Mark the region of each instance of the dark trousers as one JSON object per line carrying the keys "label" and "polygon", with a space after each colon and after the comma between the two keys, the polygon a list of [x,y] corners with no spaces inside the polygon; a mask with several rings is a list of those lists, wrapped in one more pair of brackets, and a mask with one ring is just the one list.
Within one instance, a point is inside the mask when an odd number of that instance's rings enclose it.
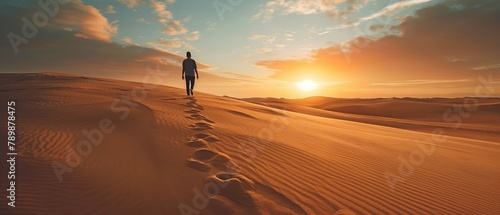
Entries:
{"label": "dark trousers", "polygon": [[192,91],[194,87],[195,83],[195,76],[191,76],[187,75],[185,76],[186,86],[186,91],[188,96],[191,95],[193,95]]}

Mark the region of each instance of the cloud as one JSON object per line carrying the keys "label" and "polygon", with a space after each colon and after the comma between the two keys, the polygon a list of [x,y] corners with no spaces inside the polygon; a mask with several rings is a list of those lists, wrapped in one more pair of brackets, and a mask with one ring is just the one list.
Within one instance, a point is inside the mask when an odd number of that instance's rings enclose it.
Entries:
{"label": "cloud", "polygon": [[129,8],[133,8],[140,5],[144,5],[145,3],[144,1],[140,0],[118,0],[118,2],[120,2],[124,4]]}
{"label": "cloud", "polygon": [[133,44],[133,43],[132,39],[128,37],[125,37],[121,40],[124,42],[128,44]]}
{"label": "cloud", "polygon": [[254,20],[260,20],[264,22],[268,22],[276,15],[302,14],[303,15],[322,13],[326,13],[330,16],[334,18],[345,20],[348,15],[361,9],[368,0],[291,0],[272,0],[260,6],[262,9],[256,14],[251,18]]}
{"label": "cloud", "polygon": [[387,82],[408,83],[404,80],[468,80],[477,84],[477,77],[497,70],[500,63],[500,41],[497,37],[500,33],[500,2],[494,0],[476,1],[461,0],[446,2],[418,10],[415,16],[407,17],[402,23],[392,27],[394,31],[399,31],[399,35],[388,35],[376,40],[363,37],[359,37],[345,43],[311,51],[310,57],[306,59],[290,59],[257,61],[256,65],[266,68],[274,72],[271,78],[282,80],[296,81],[308,78],[319,80],[337,80],[354,83],[383,83]]}
{"label": "cloud", "polygon": [[[168,35],[173,36],[185,34],[189,32],[188,29],[183,26],[183,23],[190,22],[191,16],[186,17],[185,19],[181,21],[173,19],[173,13],[168,10],[168,4],[171,4],[175,2],[175,0],[167,0],[166,2],[155,0],[150,0],[151,6],[154,10],[157,16],[156,21],[160,23],[166,27],[162,31],[162,33]],[[186,36],[185,39],[188,40],[199,40],[199,32],[197,31],[191,32],[191,36]],[[177,45],[179,48],[182,44],[180,45],[177,43],[170,42],[170,47],[176,47]],[[153,46],[158,46],[158,44],[150,43]],[[191,47],[189,44],[185,44],[186,46]],[[145,22],[143,19],[139,21]]]}
{"label": "cloud", "polygon": [[247,39],[257,41],[259,41],[267,45],[269,45],[274,44],[277,39],[277,36],[271,35],[253,34],[254,35],[250,35]]}
{"label": "cloud", "polygon": [[140,18],[136,20],[138,22],[147,24],[151,24],[151,23],[146,21],[145,18]]}
{"label": "cloud", "polygon": [[67,4],[62,7],[57,15],[51,20],[50,27],[62,27],[66,29],[69,29],[77,36],[90,39],[95,39],[104,41],[111,42],[111,36],[117,33],[118,29],[117,25],[117,21],[113,22],[109,22],[99,11],[99,10],[92,6],[85,5],[79,1],[75,1]]}
{"label": "cloud", "polygon": [[250,40],[261,40],[266,38],[266,36],[261,34],[254,34],[250,36],[247,38]]}
{"label": "cloud", "polygon": [[284,36],[286,41],[294,41],[294,34],[290,33],[285,33]]}
{"label": "cloud", "polygon": [[271,53],[273,50],[269,48],[260,48],[256,50],[255,53],[258,54],[264,54]]}
{"label": "cloud", "polygon": [[224,72],[222,73],[228,77],[229,77],[242,81],[242,83],[249,82],[258,83],[262,83],[260,82],[265,81],[268,79],[262,78],[260,78],[248,75],[235,73],[229,72]]}
{"label": "cloud", "polygon": [[168,10],[167,9],[167,4],[163,2],[160,2],[155,0],[151,0],[151,5],[155,11],[158,17],[157,16],[157,21],[161,23],[165,23],[172,19],[173,17],[173,13]]}
{"label": "cloud", "polygon": [[[162,30],[162,33],[169,35],[179,35],[187,33],[189,31],[183,26],[182,22],[188,22],[191,18],[192,17],[188,17],[183,20],[184,21],[173,20],[173,13],[167,9],[167,3],[168,3],[172,3],[176,2],[174,0],[170,0],[166,3],[164,2],[159,1],[155,0],[151,0],[151,6],[155,11],[157,15],[156,21],[164,25],[165,27],[166,28]],[[196,39],[196,36],[192,38]]]}
{"label": "cloud", "polygon": [[286,45],[282,42],[289,41],[293,41],[293,34],[289,32],[284,32],[286,33],[276,34],[267,35],[261,34],[253,34],[247,37],[247,39],[252,41],[256,41],[260,43],[256,47],[250,48],[253,46],[249,45],[247,47],[252,50],[252,51],[244,56],[248,59],[264,54],[272,53],[273,51],[277,51],[282,50]]}
{"label": "cloud", "polygon": [[183,44],[184,43],[177,38],[170,40],[162,38],[160,38],[160,39],[156,44],[156,45],[169,47],[176,48],[180,48]]}
{"label": "cloud", "polygon": [[404,1],[398,2],[392,4],[385,7],[381,10],[375,13],[365,17],[361,18],[360,21],[365,21],[374,19],[378,18],[382,16],[392,15],[400,11],[408,8],[411,7],[425,3],[431,2],[433,0],[408,0]]}
{"label": "cloud", "polygon": [[190,44],[184,40],[182,40],[179,38],[165,39],[167,38],[161,38],[156,42],[149,42],[146,44],[157,49],[162,50],[169,51],[173,49],[177,49],[177,50],[181,48],[185,50],[189,50],[196,51],[197,49]]}
{"label": "cloud", "polygon": [[452,84],[456,83],[469,82],[469,80],[467,79],[458,79],[456,80],[411,80],[397,81],[393,81],[377,83],[372,83],[369,85],[376,86],[399,86],[418,85],[423,85],[424,87],[427,85],[434,84],[438,85],[447,84]]}
{"label": "cloud", "polygon": [[193,31],[190,36],[186,37],[186,40],[191,41],[195,41],[199,40],[200,36],[200,32],[198,31]]}
{"label": "cloud", "polygon": [[472,68],[475,70],[485,70],[500,69],[500,63],[497,64],[483,65]]}
{"label": "cloud", "polygon": [[187,33],[188,31],[181,23],[180,21],[175,20],[170,22],[169,21],[166,25],[166,28],[162,31],[164,34],[171,35],[179,35]]}
{"label": "cloud", "polygon": [[108,14],[116,14],[116,12],[113,5],[108,5],[106,12]]}
{"label": "cloud", "polygon": [[206,31],[214,31],[216,29],[217,23],[213,22],[207,22],[206,25],[207,26]]}
{"label": "cloud", "polygon": [[[157,16],[156,21],[164,25],[166,27],[162,31],[163,34],[170,35],[178,35],[185,34],[189,31],[183,26],[183,22],[188,22],[192,17],[186,17],[182,22],[178,20],[173,20],[173,13],[168,10],[168,4],[171,4],[175,2],[175,0],[167,0],[166,2],[155,0],[150,0],[150,5],[154,10]],[[199,39],[199,32],[193,32],[193,36],[188,38],[195,40]],[[138,20],[138,21],[147,23],[143,18]],[[198,37],[195,35],[198,34]]]}

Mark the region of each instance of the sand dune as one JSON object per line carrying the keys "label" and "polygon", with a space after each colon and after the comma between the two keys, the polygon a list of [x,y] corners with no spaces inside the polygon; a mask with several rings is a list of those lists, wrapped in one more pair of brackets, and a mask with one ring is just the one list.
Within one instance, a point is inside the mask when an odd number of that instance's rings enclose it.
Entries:
{"label": "sand dune", "polygon": [[[197,92],[195,98],[184,96],[184,90],[165,86],[142,87],[139,83],[51,74],[0,74],[0,95],[2,100],[15,99],[17,106],[17,138],[18,146],[16,208],[8,207],[4,201],[0,206],[2,214],[282,214],[500,214],[500,146],[498,137],[498,115],[498,100],[481,100],[481,107],[458,129],[454,130],[437,118],[441,110],[456,102],[444,99],[428,101],[400,100],[345,101],[343,106],[324,100],[280,101],[258,100],[259,104]],[[396,109],[400,103],[405,109],[413,108],[410,115]],[[0,177],[1,183],[6,185],[7,177]],[[6,133],[6,127],[2,124],[1,133]],[[6,163],[2,161],[2,169],[6,169]],[[56,175],[64,169],[64,174]]]}
{"label": "sand dune", "polygon": [[[287,100],[288,99],[262,98],[250,98],[244,100],[265,105],[298,105],[336,112],[370,116],[375,116],[389,118],[417,120],[421,121],[440,122],[444,121],[442,115],[451,107],[468,105],[457,109],[472,113],[467,118],[467,123],[487,124],[498,125],[498,121],[490,118],[491,115],[499,115],[500,103],[500,98],[405,98],[389,98],[367,99],[342,99],[323,97],[310,97],[312,98]],[[469,111],[467,107],[477,105],[473,110]]]}
{"label": "sand dune", "polygon": [[386,126],[416,131],[427,132],[437,128],[445,130],[450,135],[462,137],[489,141],[500,142],[500,121],[496,119],[500,118],[500,98],[453,98],[449,99],[441,98],[430,98],[426,99],[414,98],[395,98],[387,99],[383,98],[371,99],[342,99],[322,97],[310,97],[312,98],[288,100],[287,99],[265,98],[248,98],[243,100],[249,102],[280,109],[317,116]]}

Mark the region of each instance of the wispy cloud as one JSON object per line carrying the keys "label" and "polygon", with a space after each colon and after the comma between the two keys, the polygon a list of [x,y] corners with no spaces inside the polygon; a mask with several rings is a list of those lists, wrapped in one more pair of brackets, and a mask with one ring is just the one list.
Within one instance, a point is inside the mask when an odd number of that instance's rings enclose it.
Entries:
{"label": "wispy cloud", "polygon": [[140,5],[144,5],[145,3],[144,1],[140,0],[118,0],[118,2],[120,2],[124,4],[129,8],[133,8]]}
{"label": "wispy cloud", "polygon": [[155,11],[158,17],[157,16],[157,21],[161,23],[165,23],[172,19],[173,17],[173,15],[171,11],[167,10],[167,4],[164,2],[160,2],[155,0],[151,0],[151,5]]}
{"label": "wispy cloud", "polygon": [[380,17],[394,14],[400,11],[414,6],[432,1],[433,0],[406,0],[408,1],[403,1],[395,3],[392,4],[385,7],[381,10],[375,13],[365,17],[361,18],[360,21],[365,21],[375,19]]}
{"label": "wispy cloud", "polygon": [[183,42],[179,40],[181,39],[175,38],[170,40],[168,39],[160,38],[160,39],[157,44],[161,46],[171,47],[172,48],[180,48],[183,44]]}
{"label": "wispy cloud", "polygon": [[[157,16],[156,21],[164,25],[166,27],[162,31],[163,34],[170,35],[178,35],[185,34],[189,32],[186,27],[182,24],[190,21],[191,17],[186,17],[183,21],[174,20],[172,11],[168,10],[168,5],[173,3],[176,1],[174,0],[161,1],[155,0],[150,0],[150,4]],[[199,31],[198,33],[198,37],[189,37],[197,40],[199,37]]]}
{"label": "wispy cloud", "polygon": [[259,34],[258,34],[254,34],[248,37],[249,40],[260,40],[265,38],[267,36]]}
{"label": "wispy cloud", "polygon": [[136,20],[138,22],[147,24],[151,24],[151,23],[146,21],[145,18],[140,18]]}
{"label": "wispy cloud", "polygon": [[268,22],[276,15],[302,14],[304,15],[321,13],[325,13],[334,18],[341,19],[345,19],[346,16],[361,9],[365,4],[368,0],[294,0],[290,1],[282,0],[273,0],[261,5],[262,9],[256,14],[252,18],[252,20],[260,20],[264,22]]}
{"label": "wispy cloud", "polygon": [[[181,38],[175,37],[175,38],[169,39],[165,38],[161,38],[156,42],[151,42],[145,43],[148,45],[152,47],[157,48],[163,50],[177,49],[181,48],[191,50],[198,50],[190,44],[184,40],[179,39]],[[166,48],[168,49],[163,49]]]}
{"label": "wispy cloud", "polygon": [[430,80],[406,80],[396,81],[386,82],[372,83],[368,85],[377,86],[396,86],[415,85],[422,85],[437,84],[456,83],[460,83],[467,82],[471,81],[467,79],[445,80],[432,80],[428,79]]}
{"label": "wispy cloud", "polygon": [[133,42],[131,38],[129,37],[125,37],[121,40],[124,42],[128,44],[133,44]]}
{"label": "wispy cloud", "polygon": [[499,64],[495,64],[485,65],[472,68],[475,70],[483,70],[496,69],[500,69],[500,63]]}
{"label": "wispy cloud", "polygon": [[247,39],[257,41],[259,41],[265,44],[269,45],[274,44],[277,38],[277,36],[271,35],[253,34],[254,35],[250,35]]}
{"label": "wispy cloud", "polygon": [[185,39],[189,41],[195,41],[200,39],[200,32],[198,31],[194,31],[190,33],[191,35],[186,37]]}
{"label": "wispy cloud", "polygon": [[207,22],[206,24],[207,28],[206,26],[206,31],[214,31],[216,29],[217,23],[213,22]]}
{"label": "wispy cloud", "polygon": [[[166,27],[161,32],[167,35],[178,35],[187,33],[189,31],[183,26],[183,22],[174,19],[172,11],[169,10],[168,7],[169,4],[175,3],[175,0],[149,0],[149,6],[153,9],[156,16],[156,21],[164,25]],[[143,0],[117,0],[130,8],[134,8],[141,5],[146,5],[146,2]],[[135,21],[149,24],[143,17]],[[189,21],[189,16],[185,21]]]}
{"label": "wispy cloud", "polygon": [[174,20],[175,21],[171,21],[167,23],[166,24],[166,28],[162,31],[164,34],[171,35],[178,35],[187,33],[188,31],[181,23],[180,21]]}
{"label": "wispy cloud", "polygon": [[256,50],[255,53],[258,54],[262,54],[271,53],[273,50],[269,48],[260,48]]}
{"label": "wispy cloud", "polygon": [[115,14],[116,12],[113,5],[108,5],[106,12],[108,14]]}

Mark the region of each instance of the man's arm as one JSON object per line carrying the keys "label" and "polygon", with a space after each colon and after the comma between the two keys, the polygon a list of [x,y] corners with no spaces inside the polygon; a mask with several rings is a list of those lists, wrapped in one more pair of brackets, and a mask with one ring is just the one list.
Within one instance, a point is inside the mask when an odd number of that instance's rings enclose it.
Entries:
{"label": "man's arm", "polygon": [[194,71],[196,72],[196,76],[198,80],[199,78],[198,72],[197,68],[196,61],[194,61]]}
{"label": "man's arm", "polygon": [[183,60],[182,67],[182,80],[184,80],[184,76],[185,72],[184,67],[184,62]]}

